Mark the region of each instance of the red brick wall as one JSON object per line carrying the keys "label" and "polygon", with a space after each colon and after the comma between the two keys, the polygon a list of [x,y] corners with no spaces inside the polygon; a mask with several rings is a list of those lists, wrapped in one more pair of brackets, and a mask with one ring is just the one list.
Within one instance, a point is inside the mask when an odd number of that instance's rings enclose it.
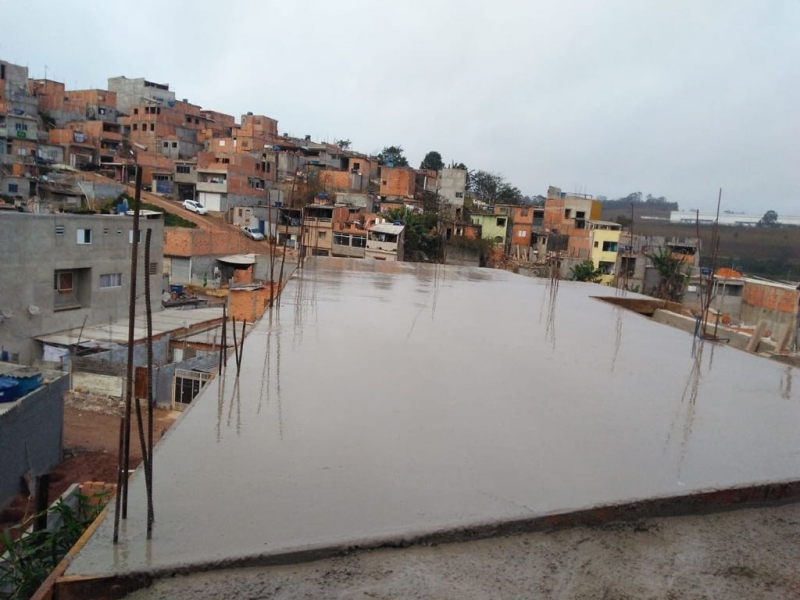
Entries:
{"label": "red brick wall", "polygon": [[793,314],[797,307],[797,300],[798,292],[794,290],[790,290],[748,281],[745,281],[742,302],[754,307],[766,309],[772,311],[776,310],[783,313]]}

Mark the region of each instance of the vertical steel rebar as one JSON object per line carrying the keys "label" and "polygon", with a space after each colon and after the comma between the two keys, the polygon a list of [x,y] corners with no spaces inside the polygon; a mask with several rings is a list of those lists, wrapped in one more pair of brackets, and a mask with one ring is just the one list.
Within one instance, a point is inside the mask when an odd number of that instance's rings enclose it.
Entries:
{"label": "vertical steel rebar", "polygon": [[151,299],[150,272],[149,273],[152,228],[146,229],[145,248],[145,293],[147,336],[147,399],[148,411],[147,444],[145,471],[147,502],[147,539],[151,539],[154,520],[153,493],[153,430],[154,426],[153,419],[154,400],[153,387],[153,333]]}
{"label": "vertical steel rebar", "polygon": [[138,244],[142,175],[141,168],[137,165],[136,171],[134,205],[133,210],[133,228],[131,244],[131,270],[130,281],[127,358],[125,402],[125,409],[121,431],[121,451],[118,460],[118,484],[113,539],[115,543],[118,541],[120,510],[121,500],[121,517],[126,520],[127,514],[128,475],[130,460],[130,433],[133,387],[133,362],[134,330],[136,310],[136,290],[138,259]]}

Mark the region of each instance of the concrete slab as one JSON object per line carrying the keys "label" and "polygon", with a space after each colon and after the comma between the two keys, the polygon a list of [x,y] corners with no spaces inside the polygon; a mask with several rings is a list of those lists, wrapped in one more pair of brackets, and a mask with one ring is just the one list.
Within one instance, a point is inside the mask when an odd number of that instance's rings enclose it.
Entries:
{"label": "concrete slab", "polygon": [[154,479],[156,523],[153,539],[147,542],[143,473],[133,475],[128,517],[118,546],[112,546],[112,515],[105,520],[69,568],[67,575],[95,576],[136,572],[164,572],[360,545],[392,543],[438,532],[461,531],[597,507],[764,483],[800,481],[800,386],[790,386],[798,370],[722,346],[694,345],[692,336],[591,297],[614,292],[597,285],[562,282],[553,290],[543,281],[492,270],[329,259],[311,261],[285,289],[280,310],[265,315],[246,340],[241,378],[237,382],[231,361],[227,376],[213,381],[156,449]]}
{"label": "concrete slab", "polygon": [[[128,317],[104,324],[100,324],[39,336],[36,339],[44,343],[68,346],[93,341],[103,343],[126,345],[128,340]],[[152,314],[153,336],[157,337],[166,333],[194,327],[204,323],[222,318],[223,311],[221,307],[180,310],[176,308],[165,309]],[[137,315],[134,325],[134,341],[139,342],[147,338],[146,315]]]}

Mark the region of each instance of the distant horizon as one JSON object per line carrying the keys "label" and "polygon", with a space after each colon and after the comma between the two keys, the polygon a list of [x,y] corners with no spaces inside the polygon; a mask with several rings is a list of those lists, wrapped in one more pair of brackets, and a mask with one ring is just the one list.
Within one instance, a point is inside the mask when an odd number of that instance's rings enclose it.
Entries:
{"label": "distant horizon", "polygon": [[[445,162],[462,162],[472,169],[497,172],[528,196],[543,195],[549,184],[617,199],[639,189],[699,210],[715,210],[718,190],[723,187],[723,209],[787,213],[800,204],[799,137],[794,126],[800,91],[800,75],[794,64],[800,45],[800,4],[787,0],[738,2],[735,9],[721,0],[651,4],[614,0],[595,6],[571,0],[502,1],[491,5],[473,0],[409,1],[400,8],[353,0],[328,3],[316,0],[300,5],[243,0],[227,13],[234,26],[208,32],[206,15],[221,8],[203,1],[163,3],[141,0],[130,17],[132,38],[117,8],[66,0],[46,7],[47,18],[36,20],[35,34],[25,27],[8,28],[0,45],[0,59],[28,67],[30,76],[62,82],[70,89],[106,89],[109,76],[141,77],[169,85],[178,98],[237,117],[249,111],[278,119],[280,131],[328,142],[346,138],[362,153],[375,154],[385,146],[402,145],[410,164],[417,167],[427,151],[438,150]],[[6,22],[24,23],[36,19],[30,4],[4,2]],[[157,24],[178,23],[187,36],[166,38]],[[74,31],[80,31],[82,44],[66,43]]]}

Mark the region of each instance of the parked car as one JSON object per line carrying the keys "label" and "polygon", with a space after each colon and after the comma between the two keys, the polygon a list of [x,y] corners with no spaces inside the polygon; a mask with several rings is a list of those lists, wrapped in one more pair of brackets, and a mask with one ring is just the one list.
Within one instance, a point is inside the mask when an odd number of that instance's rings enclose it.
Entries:
{"label": "parked car", "polygon": [[257,241],[261,241],[265,239],[264,235],[254,227],[245,226],[241,228],[242,234],[252,239]]}
{"label": "parked car", "polygon": [[183,208],[201,215],[207,215],[208,211],[200,202],[193,200],[189,199],[185,199],[182,204]]}

